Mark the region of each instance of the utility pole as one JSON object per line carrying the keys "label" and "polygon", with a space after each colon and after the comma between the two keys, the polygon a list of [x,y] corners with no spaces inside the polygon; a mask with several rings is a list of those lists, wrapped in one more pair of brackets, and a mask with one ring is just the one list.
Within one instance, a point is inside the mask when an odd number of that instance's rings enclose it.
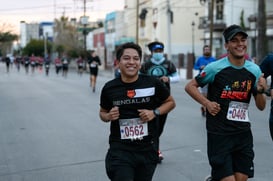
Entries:
{"label": "utility pole", "polygon": [[54,0],[54,21],[56,18],[56,0]]}
{"label": "utility pole", "polygon": [[256,19],[258,33],[257,40],[257,49],[256,53],[257,53],[256,57],[258,61],[258,63],[262,63],[261,62],[264,56],[266,56],[267,51],[268,49],[267,45],[268,45],[267,41],[266,32],[266,27],[267,29],[266,22],[266,13],[265,9],[266,5],[266,1],[265,0],[261,0],[259,1],[258,2],[258,12],[257,21]]}
{"label": "utility pole", "polygon": [[139,0],[137,0],[136,3],[136,44],[138,44],[139,38]]}
{"label": "utility pole", "polygon": [[211,11],[210,15],[209,19],[210,17],[210,48],[213,52],[213,36],[214,22],[214,0],[211,0],[211,4],[209,5],[211,5],[210,10]]}
{"label": "utility pole", "polygon": [[193,20],[191,26],[192,24],[192,52],[194,56],[195,54],[195,31],[194,33],[195,27],[195,23]]}
{"label": "utility pole", "polygon": [[209,42],[211,50],[212,52],[213,50],[213,38],[214,22],[214,0],[199,0],[201,5],[204,6],[207,1],[208,3],[209,11],[208,15],[210,16],[208,18],[210,23],[209,29],[210,31],[210,37]]}
{"label": "utility pole", "polygon": [[[87,49],[86,46],[86,34],[87,36],[86,27],[87,25],[85,21],[83,24],[84,28],[83,28],[84,42],[84,51],[85,53]],[[86,0],[84,0],[84,20],[86,17]]]}
{"label": "utility pole", "polygon": [[44,35],[44,58],[48,57],[47,56],[47,42],[48,32],[45,32]]}
{"label": "utility pole", "polygon": [[[55,56],[55,30],[54,29],[56,28],[53,28],[53,31],[52,38],[53,36],[52,40],[52,44],[51,55],[51,59],[54,60]],[[53,27],[57,26],[56,25],[56,0],[54,0],[54,4],[53,9],[54,7],[53,12],[54,10],[54,16]]]}
{"label": "utility pole", "polygon": [[167,35],[168,33],[167,42],[168,47],[167,51],[168,49],[167,55],[168,53],[168,59],[171,59],[172,58],[171,45],[171,12],[172,14],[170,6],[170,0],[167,0]]}

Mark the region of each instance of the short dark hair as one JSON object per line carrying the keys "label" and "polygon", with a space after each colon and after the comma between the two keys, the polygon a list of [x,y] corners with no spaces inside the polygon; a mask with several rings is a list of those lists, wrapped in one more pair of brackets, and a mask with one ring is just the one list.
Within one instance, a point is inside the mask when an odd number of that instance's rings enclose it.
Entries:
{"label": "short dark hair", "polygon": [[210,46],[208,45],[204,45],[203,47],[203,51],[205,48],[210,48]]}
{"label": "short dark hair", "polygon": [[123,54],[125,49],[131,48],[136,50],[137,51],[141,61],[142,55],[142,50],[140,46],[139,45],[132,42],[127,42],[129,43],[125,43],[119,46],[116,53],[116,58],[119,62],[120,60],[120,59]]}

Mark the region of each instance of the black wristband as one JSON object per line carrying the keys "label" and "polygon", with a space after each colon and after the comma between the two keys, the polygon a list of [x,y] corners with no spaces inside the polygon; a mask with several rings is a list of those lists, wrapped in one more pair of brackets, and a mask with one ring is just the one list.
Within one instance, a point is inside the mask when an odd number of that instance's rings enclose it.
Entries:
{"label": "black wristband", "polygon": [[267,95],[265,96],[269,96],[270,98],[271,94],[271,88],[268,89],[263,92]]}
{"label": "black wristband", "polygon": [[260,90],[259,91],[256,87],[256,90],[257,94],[263,94],[264,93],[264,89]]}
{"label": "black wristband", "polygon": [[264,92],[264,89],[260,90],[257,89],[257,87],[254,87],[253,92],[254,95],[261,94],[265,93]]}

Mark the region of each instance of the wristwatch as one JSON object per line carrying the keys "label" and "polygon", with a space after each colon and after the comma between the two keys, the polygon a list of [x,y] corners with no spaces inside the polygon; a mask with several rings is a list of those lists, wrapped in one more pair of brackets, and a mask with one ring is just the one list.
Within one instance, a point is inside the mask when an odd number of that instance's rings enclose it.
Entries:
{"label": "wristwatch", "polygon": [[153,112],[155,115],[155,116],[159,116],[160,114],[160,113],[159,109],[154,109]]}

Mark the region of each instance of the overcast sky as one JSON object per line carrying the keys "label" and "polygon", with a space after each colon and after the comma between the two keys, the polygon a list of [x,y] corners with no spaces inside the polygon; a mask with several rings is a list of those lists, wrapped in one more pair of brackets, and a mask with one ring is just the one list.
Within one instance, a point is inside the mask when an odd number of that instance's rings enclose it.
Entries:
{"label": "overcast sky", "polygon": [[[49,21],[53,21],[54,18],[59,18],[64,14],[70,18],[78,18],[83,15],[84,11],[84,0],[2,0],[0,8],[0,24],[7,24],[12,25],[16,32],[19,29],[20,21],[24,21],[28,23],[34,22]],[[89,18],[90,21],[94,21],[104,18],[107,13],[117,10],[122,10],[124,6],[124,0],[86,0],[86,14]]]}

